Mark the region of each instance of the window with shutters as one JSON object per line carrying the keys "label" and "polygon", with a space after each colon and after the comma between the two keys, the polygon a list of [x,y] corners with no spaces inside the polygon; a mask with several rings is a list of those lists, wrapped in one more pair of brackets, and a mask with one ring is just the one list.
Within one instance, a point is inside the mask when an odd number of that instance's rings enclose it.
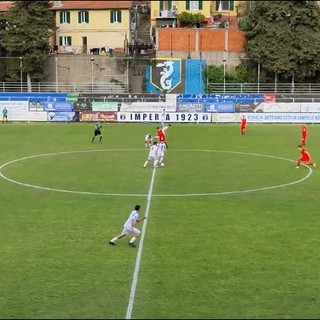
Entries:
{"label": "window with shutters", "polygon": [[199,10],[199,1],[191,1],[190,0],[189,5],[190,10]]}
{"label": "window with shutters", "polygon": [[84,24],[89,23],[89,12],[87,11],[79,11],[78,14],[78,21],[80,24]]}
{"label": "window with shutters", "polygon": [[234,9],[234,1],[216,1],[216,9],[217,11],[221,10],[226,11],[233,11]]}
{"label": "window with shutters", "polygon": [[60,14],[60,23],[63,24],[70,23],[70,12],[68,11],[61,11]]}
{"label": "window with shutters", "polygon": [[112,10],[110,13],[110,22],[113,23],[121,23],[121,11],[119,10]]}
{"label": "window with shutters", "polygon": [[72,45],[72,41],[71,36],[60,36],[59,39],[59,45],[64,46],[68,46]]}

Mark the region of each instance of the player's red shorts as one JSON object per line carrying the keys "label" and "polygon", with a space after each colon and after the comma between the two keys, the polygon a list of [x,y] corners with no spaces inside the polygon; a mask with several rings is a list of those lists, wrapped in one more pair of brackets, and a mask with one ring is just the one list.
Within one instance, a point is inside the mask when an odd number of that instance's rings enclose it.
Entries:
{"label": "player's red shorts", "polygon": [[303,157],[302,155],[300,159],[302,160],[300,161],[309,162],[310,161],[310,157],[305,155]]}

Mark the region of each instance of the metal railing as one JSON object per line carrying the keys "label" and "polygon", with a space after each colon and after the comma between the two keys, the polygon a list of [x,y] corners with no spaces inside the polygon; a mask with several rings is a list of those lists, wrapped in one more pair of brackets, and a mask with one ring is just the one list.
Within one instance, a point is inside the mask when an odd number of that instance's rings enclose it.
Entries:
{"label": "metal railing", "polygon": [[303,94],[320,94],[320,83],[207,83],[206,90],[207,93],[275,93],[282,94],[280,93]]}
{"label": "metal railing", "polygon": [[[313,95],[316,97],[320,97],[320,83],[295,83],[294,85],[291,83],[240,83],[207,83],[205,93],[266,93],[287,94],[302,94]],[[129,85],[128,80],[122,79],[124,81],[120,81],[115,78],[113,82],[46,82],[32,83],[31,88],[31,92],[59,92],[82,93],[129,93]],[[23,82],[0,82],[0,92],[29,92],[27,83]]]}
{"label": "metal railing", "polygon": [[[32,83],[31,88],[31,92],[58,92],[81,93],[128,93],[128,87],[127,83],[117,82],[59,82],[40,82],[38,83]],[[9,82],[2,82],[0,85],[0,92],[29,92],[28,88],[27,83]]]}

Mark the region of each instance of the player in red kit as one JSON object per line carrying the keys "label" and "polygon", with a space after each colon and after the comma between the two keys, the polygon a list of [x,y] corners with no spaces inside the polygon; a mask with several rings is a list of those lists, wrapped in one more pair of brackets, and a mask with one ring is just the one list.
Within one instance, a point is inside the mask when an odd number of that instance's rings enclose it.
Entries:
{"label": "player in red kit", "polygon": [[307,150],[303,148],[303,146],[302,145],[298,145],[297,147],[299,150],[301,154],[301,157],[298,159],[296,168],[298,168],[300,167],[300,163],[303,162],[307,165],[311,166],[316,167],[316,164],[311,162],[311,157]]}
{"label": "player in red kit", "polygon": [[[168,146],[165,132],[168,128],[168,126],[165,126],[161,128],[159,127],[157,127],[157,131],[158,141],[160,142],[164,142],[166,146],[167,150],[168,148]],[[171,126],[171,124],[168,125]]]}
{"label": "player in red kit", "polygon": [[247,120],[245,116],[243,115],[241,119],[241,124],[240,129],[241,135],[245,135],[247,123]]}
{"label": "player in red kit", "polygon": [[157,134],[158,140],[159,142],[163,134],[163,132],[162,128],[158,127],[157,128]]}
{"label": "player in red kit", "polygon": [[306,125],[302,125],[301,128],[301,142],[302,146],[305,146],[306,145],[307,133],[307,129]]}

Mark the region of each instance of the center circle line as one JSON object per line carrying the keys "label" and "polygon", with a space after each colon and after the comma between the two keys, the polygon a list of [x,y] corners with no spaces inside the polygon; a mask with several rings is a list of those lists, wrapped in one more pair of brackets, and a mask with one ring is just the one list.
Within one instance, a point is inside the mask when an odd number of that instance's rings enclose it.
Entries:
{"label": "center circle line", "polygon": [[[100,192],[80,191],[51,188],[21,182],[8,177],[3,174],[2,169],[14,163],[30,159],[41,157],[54,156],[68,154],[100,152],[123,151],[141,151],[146,149],[99,149],[95,150],[91,150],[67,151],[51,153],[47,153],[28,156],[6,162],[0,166],[0,177],[12,183],[27,187],[49,191],[66,193],[87,195],[110,196],[137,197],[147,197],[149,194],[120,193],[110,193]],[[313,171],[309,166],[303,165],[308,168],[307,175],[300,179],[287,183],[267,187],[253,188],[255,189],[238,190],[218,192],[198,193],[165,194],[152,194],[152,197],[185,197],[208,196],[228,195],[235,194],[242,194],[261,191],[265,191],[289,186],[303,182],[310,177]],[[204,152],[228,153],[233,154],[248,155],[261,157],[265,157],[292,162],[297,162],[294,160],[270,155],[253,153],[249,153],[237,151],[221,150],[199,149],[169,149],[175,151]]]}

